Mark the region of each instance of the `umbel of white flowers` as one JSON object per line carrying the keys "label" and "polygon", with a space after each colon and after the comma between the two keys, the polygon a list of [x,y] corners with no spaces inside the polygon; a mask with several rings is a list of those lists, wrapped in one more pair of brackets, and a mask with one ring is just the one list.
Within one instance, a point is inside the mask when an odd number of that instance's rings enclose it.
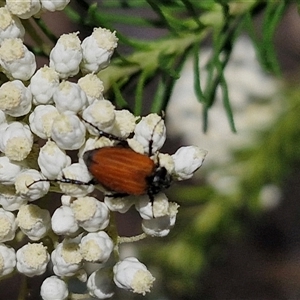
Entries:
{"label": "umbel of white flowers", "polygon": [[[48,209],[40,207],[40,199],[50,193],[50,181],[40,181],[66,178],[83,182],[90,182],[92,177],[83,159],[83,153],[92,149],[117,145],[115,140],[104,136],[100,137],[98,129],[124,139],[135,152],[149,155],[149,140],[153,141],[151,159],[167,170],[173,180],[188,180],[201,165],[207,152],[194,146],[182,147],[173,156],[159,152],[166,139],[165,124],[159,115],[153,114],[143,117],[136,117],[127,110],[116,110],[113,104],[103,96],[103,82],[94,74],[109,65],[110,59],[117,45],[115,33],[103,28],[95,28],[92,34],[81,42],[77,33],[63,34],[50,53],[49,65],[36,70],[35,56],[23,43],[24,29],[20,20],[39,14],[46,10],[52,11],[64,8],[69,1],[7,1],[5,7],[0,8],[0,64],[9,81],[0,86],[0,205],[0,277],[9,276],[15,269],[26,276],[31,277],[44,274],[51,261],[53,276],[46,278],[41,287],[41,295],[44,300],[65,299],[69,296],[68,278],[75,277],[85,283],[90,295],[99,299],[113,297],[115,286],[143,295],[150,290],[155,279],[143,264],[134,257],[128,257],[122,260],[116,254],[119,240],[108,234],[113,225],[109,215],[113,212],[124,213],[133,205],[142,218],[141,227],[145,235],[162,237],[167,235],[175,224],[179,204],[169,202],[164,192],[157,193],[152,204],[148,196],[106,197],[102,203],[92,195],[95,185],[78,185],[60,182],[58,186],[61,197],[61,204],[51,215]],[[19,231],[31,241],[17,250],[5,243],[14,240]],[[76,82],[67,81],[69,77],[77,75],[80,70],[85,75]],[[45,237],[53,241],[53,248],[51,252],[41,240]],[[78,160],[73,163],[67,150],[77,150]],[[41,147],[33,142],[39,139],[43,142]],[[94,265],[93,271],[86,266]]]}

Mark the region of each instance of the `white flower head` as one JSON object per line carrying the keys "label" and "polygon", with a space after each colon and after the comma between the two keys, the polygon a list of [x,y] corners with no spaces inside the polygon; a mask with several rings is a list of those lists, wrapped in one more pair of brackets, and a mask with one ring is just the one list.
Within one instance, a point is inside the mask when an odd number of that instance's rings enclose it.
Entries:
{"label": "white flower head", "polygon": [[7,124],[0,124],[0,149],[9,159],[17,161],[21,161],[25,159],[31,151],[33,143],[33,136],[30,130],[28,125],[20,122],[14,122]]}
{"label": "white flower head", "polygon": [[89,277],[87,283],[87,287],[90,295],[98,299],[106,299],[111,298],[114,294],[114,287],[112,278],[111,274],[111,270],[109,270],[105,268],[103,268],[93,272]]}
{"label": "white flower head", "polygon": [[71,207],[73,210],[76,219],[80,227],[84,228],[87,232],[93,232],[104,229],[108,226],[109,222],[109,210],[107,206],[102,202],[98,201],[95,197],[81,197],[72,202]]}
{"label": "white flower head", "polygon": [[66,155],[65,151],[60,149],[54,142],[49,140],[40,150],[38,158],[38,164],[42,172],[46,178],[51,179],[56,179],[63,169],[68,166],[71,165],[71,158],[67,155]]}
{"label": "white flower head", "polygon": [[116,285],[120,288],[124,289],[140,294],[145,295],[147,291],[149,293],[155,279],[152,275],[147,269],[145,265],[140,262],[134,257],[128,257],[123,260],[119,262],[113,267],[114,277],[114,281]]}
{"label": "white flower head", "polygon": [[22,166],[16,162],[10,161],[8,157],[4,156],[3,156],[1,157],[0,158],[0,184],[5,185],[11,185],[15,183],[15,179],[17,175],[21,172],[22,168]]}
{"label": "white flower head", "polygon": [[53,231],[58,235],[64,235],[68,236],[72,235],[72,236],[78,232],[79,228],[79,226],[76,219],[72,209],[68,206],[59,206],[55,211],[52,216],[51,221],[51,226]]}
{"label": "white flower head", "polygon": [[17,222],[15,217],[13,213],[3,210],[5,209],[0,208],[0,241],[1,243],[12,240],[14,239],[16,230],[17,228]]}
{"label": "white flower head", "polygon": [[125,213],[129,210],[131,206],[135,204],[137,197],[131,196],[121,197],[109,196],[105,196],[104,201],[104,202],[111,211],[116,211],[120,213]]}
{"label": "white flower head", "polygon": [[79,65],[82,59],[82,51],[80,41],[78,37],[78,33],[70,33],[61,35],[57,42],[55,46],[50,53],[50,64],[49,62],[50,67],[56,70],[59,74],[61,78],[65,78],[75,76],[79,71]]}
{"label": "white flower head", "polygon": [[28,243],[19,249],[16,254],[17,258],[17,270],[21,273],[29,277],[40,275],[45,273],[47,265],[50,259],[50,255],[47,251],[47,247],[46,247],[41,243]]}
{"label": "white flower head", "polygon": [[14,117],[18,117],[26,115],[30,111],[32,104],[32,95],[29,89],[19,80],[15,80],[4,83],[0,87],[0,109],[8,115]]}
{"label": "white flower head", "polygon": [[8,7],[1,7],[0,10],[0,44],[4,39],[11,38],[19,38],[23,39],[25,32],[25,30],[23,26],[18,17],[15,16],[11,14],[7,8]]}
{"label": "white flower head", "polygon": [[115,108],[113,104],[109,101],[107,100],[96,100],[84,110],[82,114],[82,118],[86,121],[92,124],[97,128],[93,127],[87,123],[86,122],[86,126],[90,134],[94,135],[99,136],[99,130],[102,130],[107,133],[110,133],[113,127],[115,119]]}
{"label": "white flower head", "polygon": [[19,79],[24,81],[29,80],[35,71],[36,67],[36,63],[34,54],[28,50],[26,46],[25,46],[20,38],[8,38],[3,41],[0,46],[0,64],[7,76],[13,79]]}
{"label": "white flower head", "polygon": [[176,203],[171,202],[168,206],[168,214],[165,215],[160,217],[149,219],[143,219],[142,224],[142,228],[145,233],[150,236],[157,237],[163,237],[169,234],[170,230],[174,227],[178,210],[179,205]]}
{"label": "white flower head", "polygon": [[52,105],[37,105],[34,110],[29,116],[29,122],[31,130],[39,137],[43,139],[51,138],[50,137],[52,128],[53,120],[60,115],[56,108]]}
{"label": "white flower head", "polygon": [[164,153],[158,153],[157,157],[155,157],[156,162],[158,163],[160,167],[164,167],[167,171],[168,175],[169,174],[175,173],[174,172],[175,167],[173,157],[171,155]]}
{"label": "white flower head", "polygon": [[7,7],[11,13],[17,16],[22,19],[27,19],[34,15],[38,13],[41,7],[40,1],[36,0],[7,0],[6,3]]}
{"label": "white flower head", "polygon": [[[94,190],[94,185],[88,183],[92,180],[92,177],[87,168],[86,165],[78,163],[74,163],[69,166],[63,169],[59,179],[65,180],[65,182],[61,182],[60,184],[60,188],[65,194],[76,197],[80,197],[85,196],[90,193]],[[77,183],[72,184],[67,181],[70,180],[75,180],[79,182]],[[87,184],[83,184],[83,183],[87,183]]]}
{"label": "white flower head", "polygon": [[0,193],[0,205],[7,211],[13,211],[17,210],[28,201],[28,200],[16,194],[15,190],[10,190],[6,189],[6,191]]}
{"label": "white flower head", "polygon": [[103,69],[107,67],[109,63],[114,50],[117,46],[117,42],[118,40],[116,36],[115,37],[115,32],[112,32],[107,29],[103,28],[94,28],[92,35],[84,39],[81,45],[83,53],[83,59],[80,67],[83,73],[92,73],[92,72],[96,73]]}
{"label": "white flower head", "polygon": [[135,206],[137,210],[140,214],[142,218],[147,220],[149,219],[156,218],[164,216],[169,215],[169,202],[165,194],[164,193],[160,193],[156,195],[155,194],[153,204],[150,200],[148,195],[144,195],[140,197]]}
{"label": "white flower head", "polygon": [[29,169],[22,171],[16,178],[15,185],[16,193],[25,199],[29,201],[33,201],[39,199],[48,193],[50,187],[50,183],[47,181],[38,181],[47,179],[43,176],[43,174],[38,171],[34,169]]}
{"label": "white flower head", "polygon": [[56,1],[48,0],[40,0],[43,10],[51,11],[51,12],[63,10],[68,4],[71,1],[69,0],[54,0]]}
{"label": "white flower head", "polygon": [[188,146],[186,147],[182,147],[177,150],[175,154],[172,155],[174,162],[175,169],[174,174],[172,174],[175,179],[180,180],[185,180],[191,178],[196,171],[200,168],[207,154],[207,151],[199,148],[195,146]]}
{"label": "white flower head", "polygon": [[83,259],[90,262],[99,262],[101,263],[106,262],[109,258],[113,250],[114,245],[112,240],[108,235],[107,233],[103,231],[99,231],[99,232],[92,233],[88,233],[87,235],[82,238],[80,245],[80,249]]}
{"label": "white flower head", "polygon": [[16,257],[15,250],[11,247],[8,246],[4,244],[0,244],[0,278],[9,274],[12,273],[16,265]]}
{"label": "white flower head", "polygon": [[111,133],[119,137],[126,138],[134,131],[136,124],[136,118],[132,113],[127,110],[123,109],[125,110],[116,110],[115,113],[115,120],[113,128]]}
{"label": "white flower head", "polygon": [[52,126],[51,137],[61,149],[68,150],[76,150],[80,148],[84,144],[85,140],[85,136],[86,130],[84,125],[77,116],[71,113],[63,113],[56,117],[53,121]]}
{"label": "white flower head", "polygon": [[134,137],[139,143],[143,145],[145,154],[149,154],[149,144],[151,140],[152,142],[152,154],[154,153],[162,147],[166,139],[166,129],[163,118],[158,115],[153,113],[141,118],[140,122],[136,126],[134,132],[135,133]]}
{"label": "white flower head", "polygon": [[130,138],[126,140],[128,144],[129,147],[136,152],[142,154],[144,154],[144,146],[135,139],[134,138]]}
{"label": "white flower head", "polygon": [[4,123],[7,123],[6,115],[1,109],[0,111],[0,125]]}
{"label": "white flower head", "polygon": [[41,286],[40,294],[43,300],[66,300],[69,294],[67,284],[61,279],[56,276],[52,275],[54,276],[47,277],[43,282]]}
{"label": "white flower head", "polygon": [[80,87],[78,84],[68,81],[62,81],[56,90],[53,96],[53,99],[55,104],[58,111],[62,113],[65,112],[71,112],[75,114],[81,111],[86,108],[87,104],[87,98],[85,93]]}
{"label": "white flower head", "polygon": [[23,205],[19,210],[17,217],[18,225],[22,232],[29,237],[32,241],[37,241],[44,237],[47,233],[50,228],[51,222],[50,214],[48,210],[42,209],[36,205],[28,204],[30,205]]}
{"label": "white flower head", "polygon": [[102,81],[94,74],[88,74],[83,77],[82,77],[78,80],[78,84],[80,87],[86,94],[88,101],[89,105],[90,105],[96,100],[104,100],[103,96],[104,86]]}
{"label": "white flower head", "polygon": [[58,276],[72,276],[78,273],[82,267],[83,260],[82,259],[82,254],[81,256],[79,244],[71,239],[65,239],[62,243],[58,244],[54,250],[51,254],[51,260],[53,264],[53,269],[54,273]]}
{"label": "white flower head", "polygon": [[52,97],[57,88],[59,84],[59,75],[54,69],[47,66],[45,66],[39,69],[38,69],[36,73],[31,77],[29,87],[32,93],[33,97],[33,103],[36,105],[42,104],[46,105],[47,104],[51,104],[53,101]]}

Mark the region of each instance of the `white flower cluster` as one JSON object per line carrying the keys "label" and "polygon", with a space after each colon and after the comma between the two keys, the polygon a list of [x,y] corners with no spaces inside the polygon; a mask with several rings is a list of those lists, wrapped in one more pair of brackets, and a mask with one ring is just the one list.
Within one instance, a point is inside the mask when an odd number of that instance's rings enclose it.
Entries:
{"label": "white flower cluster", "polygon": [[[114,293],[114,286],[144,295],[152,286],[154,278],[144,265],[132,256],[115,262],[118,243],[117,234],[109,235],[114,227],[110,218],[111,212],[125,213],[133,204],[142,217],[142,230],[149,236],[165,236],[175,224],[178,204],[169,202],[160,185],[167,187],[172,181],[189,179],[202,164],[207,152],[196,147],[182,147],[173,155],[158,153],[166,138],[166,128],[163,120],[158,114],[150,114],[145,117],[136,117],[126,110],[116,110],[112,103],[103,97],[103,82],[94,74],[108,65],[117,43],[116,34],[102,28],[97,28],[82,43],[76,33],[62,35],[51,52],[49,65],[36,70],[35,56],[22,43],[24,31],[19,18],[28,18],[46,9],[51,11],[64,8],[68,1],[16,1],[10,0],[4,8],[0,8],[0,66],[9,80],[0,87],[0,205],[0,278],[9,274],[16,268],[20,273],[30,277],[44,274],[50,261],[54,275],[46,279],[41,286],[41,295],[44,300],[67,299],[69,292],[65,278],[74,277],[86,283],[90,295],[99,299],[111,298]],[[131,155],[124,171],[117,173],[113,169],[97,166],[97,161],[89,164],[85,155],[91,150],[104,148],[109,146],[113,149],[131,149]],[[50,180],[53,180],[54,188],[61,193],[61,204],[52,214],[46,209],[39,206],[43,197],[50,198]],[[31,241],[17,250],[4,243],[13,239],[18,232]],[[98,180],[105,192],[105,199],[102,203],[91,194],[95,187],[91,180]],[[53,252],[49,250],[43,242],[45,237],[53,241]],[[85,75],[76,82],[67,79],[81,72]],[[77,161],[69,156],[69,150],[78,151]],[[137,194],[127,192],[127,185],[132,185]],[[87,266],[92,264],[98,267],[92,273]],[[108,184],[100,179],[113,175]],[[145,174],[143,168],[149,166]],[[120,143],[124,146],[113,147]],[[139,185],[143,187],[141,193]]]}

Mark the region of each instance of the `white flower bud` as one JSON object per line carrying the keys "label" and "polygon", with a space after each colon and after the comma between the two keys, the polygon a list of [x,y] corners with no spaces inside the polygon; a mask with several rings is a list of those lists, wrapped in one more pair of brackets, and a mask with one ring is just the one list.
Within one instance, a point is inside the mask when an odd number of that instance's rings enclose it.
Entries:
{"label": "white flower bud", "polygon": [[24,19],[28,19],[32,16],[39,12],[41,5],[39,1],[37,0],[7,0],[6,3],[7,7],[12,14],[17,15],[19,18]]}
{"label": "white flower bud", "polygon": [[103,231],[98,231],[100,232],[93,233],[89,233],[85,236],[82,239],[80,245],[80,249],[83,259],[90,262],[98,262],[102,263],[107,261],[109,258],[111,253],[112,253],[114,245],[112,240],[108,235],[107,233]]}
{"label": "white flower bud", "polygon": [[144,154],[149,153],[149,142],[151,141],[153,142],[150,150],[152,150],[152,154],[154,153],[162,147],[166,139],[166,129],[163,118],[156,114],[152,113],[142,118],[135,128],[134,133],[135,133],[134,137],[137,141],[143,145],[144,149]]}
{"label": "white flower bud", "polygon": [[99,269],[91,274],[88,279],[87,283],[87,287],[91,296],[96,298],[99,299],[106,299],[111,298],[114,294],[114,288],[111,275],[111,270],[105,269]]}
{"label": "white flower bud", "polygon": [[3,157],[0,157],[0,184],[5,185],[11,185],[15,183],[15,179],[17,175],[21,172],[22,168],[22,166],[17,163],[14,162],[9,160],[10,159],[5,156],[1,156]]}
{"label": "white flower bud", "polygon": [[61,149],[68,150],[76,150],[80,148],[84,144],[85,140],[85,136],[86,130],[84,125],[76,115],[64,113],[56,117],[53,121],[52,128],[51,137]]}
{"label": "white flower bud", "polygon": [[62,81],[53,96],[53,99],[55,103],[57,110],[62,113],[67,111],[71,112],[75,114],[81,111],[86,108],[87,104],[87,99],[86,95],[82,89],[80,88],[78,84],[68,81]]}
{"label": "white flower bud", "polygon": [[86,94],[88,101],[89,105],[90,105],[96,100],[104,100],[103,96],[104,86],[102,81],[94,74],[88,74],[83,77],[82,77],[78,80],[78,84],[80,87]]}
{"label": "white flower bud", "polygon": [[167,170],[168,174],[173,174],[175,168],[174,161],[171,155],[163,153],[158,153],[158,155],[156,159],[159,164],[160,167],[164,167]]}
{"label": "white flower bud", "polygon": [[151,288],[155,279],[152,275],[147,269],[145,265],[141,263],[134,257],[128,257],[123,260],[119,262],[115,265],[113,269],[114,275],[114,281],[116,285],[120,288],[124,289],[140,294],[145,295],[147,291],[149,293]]}
{"label": "white flower bud", "polygon": [[115,37],[115,32],[112,32],[107,29],[103,28],[94,28],[92,35],[84,39],[81,46],[83,53],[83,59],[80,67],[83,73],[92,73],[92,72],[96,73],[103,69],[107,67],[109,63],[114,50],[117,46],[117,42],[118,40],[116,36]]}
{"label": "white flower bud", "polygon": [[78,232],[79,227],[72,209],[68,206],[62,206],[58,208],[57,208],[53,214],[51,220],[51,226],[53,231],[58,235],[73,235]]}
{"label": "white flower bud", "polygon": [[168,214],[161,217],[154,218],[150,219],[144,219],[142,222],[142,228],[145,233],[150,236],[157,237],[163,237],[169,234],[170,230],[172,229],[175,224],[179,205],[175,203],[171,202],[168,207]]}
{"label": "white flower bud", "polygon": [[186,147],[182,147],[177,150],[175,154],[172,155],[174,162],[175,169],[174,174],[172,174],[175,179],[180,180],[185,180],[191,178],[196,171],[200,168],[207,154],[207,151],[199,148],[195,146],[188,146]]}
{"label": "white flower bud", "polygon": [[3,210],[5,209],[0,208],[0,241],[1,243],[12,240],[14,239],[16,230],[17,228],[17,223],[14,214],[10,212]]}
{"label": "white flower bud", "polygon": [[13,211],[17,210],[23,205],[26,203],[27,203],[27,199],[24,198],[16,194],[15,190],[11,191],[1,192],[0,195],[0,205],[7,211]]}
{"label": "white flower bud", "polygon": [[75,198],[68,195],[62,195],[61,198],[61,204],[64,206],[66,206],[70,207],[73,202],[75,199]]}
{"label": "white flower bud", "polygon": [[53,269],[54,273],[58,276],[72,276],[79,272],[82,267],[82,256],[80,250],[79,244],[71,240],[65,239],[62,243],[58,244],[55,249],[51,254],[51,258],[53,265]]}
{"label": "white flower bud", "polygon": [[80,39],[77,37],[78,33],[70,33],[61,35],[57,42],[55,46],[50,53],[50,61],[49,65],[58,72],[61,78],[65,78],[75,76],[79,71],[79,65],[82,59],[82,51],[80,43]]}
{"label": "white flower bud", "polygon": [[136,208],[137,210],[140,214],[142,218],[147,220],[149,219],[161,217],[167,215],[169,215],[169,203],[167,198],[165,194],[164,193],[160,193],[156,195],[155,194],[153,203],[151,203],[151,202],[148,195],[146,195],[139,197],[139,201],[136,204]]}
{"label": "white flower bud", "polygon": [[51,11],[51,12],[63,10],[68,4],[71,1],[69,0],[54,0],[56,1],[50,0],[40,0],[42,5],[42,8],[45,10]]}
{"label": "white flower bud", "polygon": [[20,38],[10,38],[3,41],[0,46],[0,65],[3,67],[4,71],[10,78],[23,80],[24,81],[29,80],[35,71],[36,67],[36,63],[34,54],[27,49]]}
{"label": "white flower bud", "polygon": [[56,179],[63,169],[68,166],[71,165],[71,158],[67,155],[66,155],[65,151],[60,149],[55,143],[49,140],[40,150],[38,158],[38,164],[40,168],[42,173],[44,174],[46,178],[51,179]]}
{"label": "white flower bud", "polygon": [[47,247],[46,247],[41,243],[28,243],[19,249],[16,254],[17,260],[17,268],[20,273],[24,274],[29,277],[40,275],[45,273],[47,265],[50,259],[50,255],[47,251]]}
{"label": "white flower bud", "polygon": [[32,104],[32,95],[29,89],[25,87],[23,83],[19,80],[14,80],[5,83],[1,85],[0,90],[0,109],[10,116],[14,117],[18,117],[26,115],[30,111]]}
{"label": "white flower bud", "polygon": [[[80,181],[82,183],[89,183],[92,179],[92,177],[87,168],[86,165],[78,163],[74,163],[67,167],[62,170],[63,177],[68,180],[68,179]],[[90,193],[94,190],[94,185],[90,184],[89,185],[81,184],[73,184],[69,183],[65,182],[67,183],[60,183],[60,188],[65,194],[76,197],[81,197],[85,196]]]}
{"label": "white flower bud", "polygon": [[5,113],[1,110],[0,111],[0,125],[4,123],[7,123],[6,117]]}
{"label": "white flower bud", "polygon": [[50,187],[50,183],[47,181],[38,181],[41,179],[46,179],[43,175],[43,174],[34,169],[29,169],[21,172],[16,178],[15,185],[16,193],[29,201],[33,201],[39,199],[48,193]]}
{"label": "white flower bud", "polygon": [[133,138],[131,138],[126,140],[130,148],[136,152],[142,154],[144,154],[144,146],[136,140]]}
{"label": "white flower bud", "polygon": [[72,208],[76,219],[79,225],[87,231],[89,232],[93,232],[104,229],[108,226],[109,222],[109,211],[107,207],[104,203],[99,201],[93,197],[81,197],[76,200],[71,204],[71,208]]}
{"label": "white flower bud", "polygon": [[126,138],[134,131],[136,124],[136,117],[131,113],[127,110],[116,110],[115,113],[115,119],[114,126],[111,132],[112,133],[117,136],[121,137],[125,139]]}
{"label": "white flower bud", "polygon": [[39,137],[43,139],[47,139],[50,138],[52,128],[53,120],[60,115],[56,108],[52,105],[37,105],[34,110],[29,116],[29,122],[31,130]]}
{"label": "white flower bud", "polygon": [[86,126],[90,134],[94,135],[99,136],[99,131],[96,128],[102,130],[107,133],[111,132],[112,129],[114,124],[115,118],[115,112],[114,108],[115,108],[111,102],[107,100],[96,100],[84,110],[82,114],[82,118],[86,121],[92,124],[97,128],[92,127],[87,123],[86,122]]}
{"label": "white flower bud", "polygon": [[126,213],[133,204],[135,204],[135,202],[137,198],[133,196],[119,197],[109,196],[105,196],[104,201],[105,205],[106,204],[110,211],[116,211],[120,213]]}
{"label": "white flower bud", "polygon": [[17,217],[18,225],[22,232],[26,235],[32,240],[35,241],[39,240],[45,236],[50,228],[50,214],[48,210],[42,209],[36,205],[29,204],[31,205],[25,205],[20,208]]}
{"label": "white flower bud", "polygon": [[0,244],[0,278],[9,274],[12,273],[16,265],[16,257],[15,250],[11,247],[7,246],[4,244]]}
{"label": "white flower bud", "polygon": [[33,136],[30,130],[28,125],[20,122],[14,122],[7,124],[0,124],[0,150],[11,160],[21,161],[25,159],[31,151],[33,143]]}
{"label": "white flower bud", "polygon": [[[52,276],[47,278],[46,278],[43,282],[41,286],[40,294],[43,300],[66,300],[69,294],[67,284],[61,279],[56,276]],[[56,1],[52,1],[50,2],[54,2]]]}
{"label": "white flower bud", "polygon": [[25,32],[25,30],[23,26],[18,17],[15,16],[11,14],[7,8],[8,7],[1,7],[0,10],[0,45],[4,39],[11,38],[19,38],[23,39]]}
{"label": "white flower bud", "polygon": [[53,101],[52,97],[57,88],[59,84],[59,75],[54,69],[47,66],[45,66],[37,70],[37,71],[31,78],[29,87],[32,93],[33,97],[33,102],[35,105],[42,104],[51,104]]}

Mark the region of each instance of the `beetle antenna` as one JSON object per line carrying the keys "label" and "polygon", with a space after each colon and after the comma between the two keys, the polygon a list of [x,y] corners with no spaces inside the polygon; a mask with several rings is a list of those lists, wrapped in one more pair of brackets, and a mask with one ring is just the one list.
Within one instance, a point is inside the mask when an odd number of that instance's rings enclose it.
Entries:
{"label": "beetle antenna", "polygon": [[94,184],[94,180],[92,178],[92,180],[88,182],[84,182],[79,180],[66,178],[63,174],[62,177],[62,179],[41,179],[34,181],[28,185],[27,184],[27,188],[31,187],[34,184],[40,182],[52,182],[65,183],[81,185],[89,185]]}

